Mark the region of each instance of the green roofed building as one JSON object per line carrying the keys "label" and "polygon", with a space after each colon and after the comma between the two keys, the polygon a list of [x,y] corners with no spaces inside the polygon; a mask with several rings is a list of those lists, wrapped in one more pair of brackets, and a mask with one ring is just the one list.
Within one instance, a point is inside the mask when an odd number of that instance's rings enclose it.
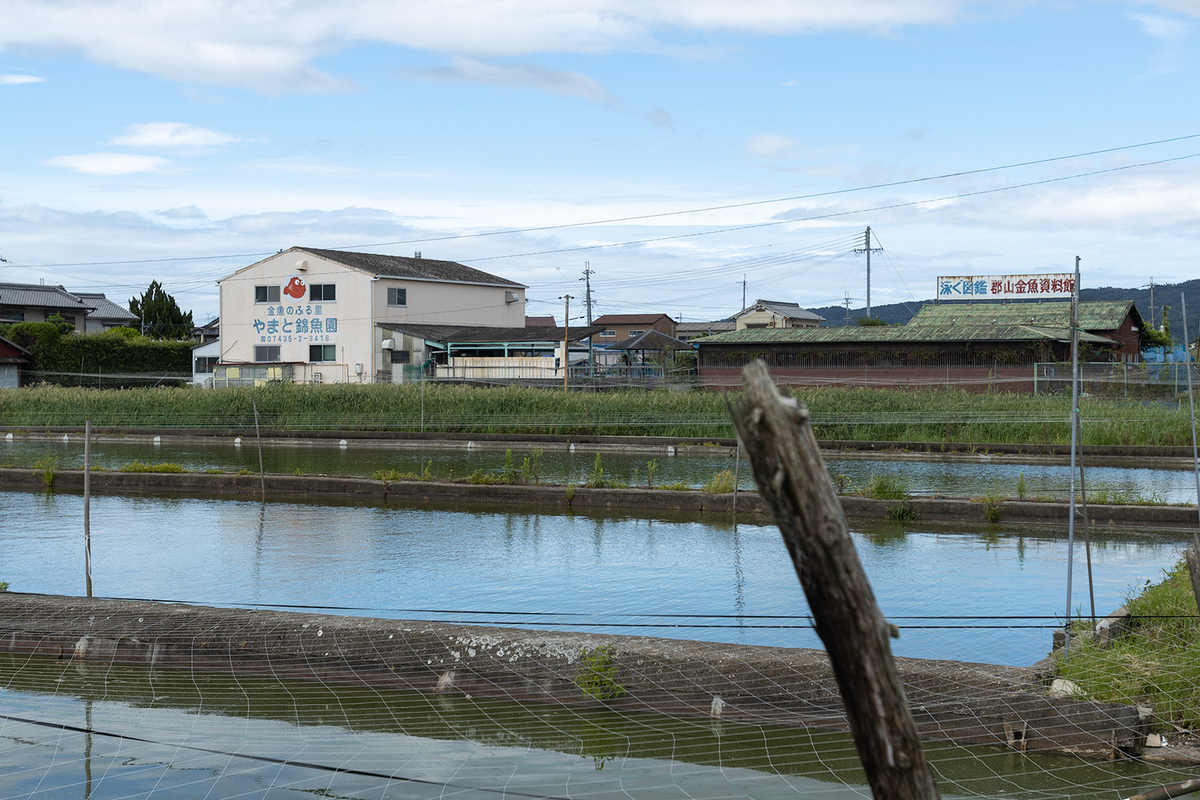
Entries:
{"label": "green roofed building", "polygon": [[[1038,364],[1070,362],[1070,304],[1066,302],[1036,303],[927,305],[905,326],[762,329],[736,331],[698,339],[700,382],[713,387],[739,385],[741,368],[754,359],[764,359],[780,384],[804,385],[823,384],[897,386],[942,384],[977,390],[1034,391],[1034,367]],[[1139,359],[1140,316],[1132,302],[1093,302],[1080,304],[1081,360],[1132,363]]]}

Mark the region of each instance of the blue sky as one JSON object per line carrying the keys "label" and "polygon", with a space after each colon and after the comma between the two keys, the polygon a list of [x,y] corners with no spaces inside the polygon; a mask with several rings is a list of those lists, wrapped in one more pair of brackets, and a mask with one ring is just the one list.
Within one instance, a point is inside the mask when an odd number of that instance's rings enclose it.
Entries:
{"label": "blue sky", "polygon": [[[873,257],[873,304],[930,298],[937,275],[1068,270],[1081,255],[1084,286],[1132,286],[1197,278],[1200,158],[1196,104],[1200,2],[1030,2],[734,0],[505,0],[193,2],[0,0],[0,153],[0,280],[58,283],[125,301],[156,278],[202,321],[217,313],[216,278],[292,244],[454,259],[530,285],[528,313],[562,315],[562,294],[580,295],[584,262],[593,269],[597,313],[660,311],[691,320],[716,319],[740,309],[743,274],[749,296],[819,305],[866,302],[865,260],[852,252],[869,224],[885,251]],[[872,186],[1167,140],[1176,141],[1004,170],[876,188]]]}

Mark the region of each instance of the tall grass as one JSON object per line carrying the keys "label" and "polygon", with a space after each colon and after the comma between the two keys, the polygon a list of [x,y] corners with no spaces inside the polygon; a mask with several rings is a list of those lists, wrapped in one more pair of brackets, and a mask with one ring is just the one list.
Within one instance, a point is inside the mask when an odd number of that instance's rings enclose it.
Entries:
{"label": "tall grass", "polygon": [[[578,393],[514,386],[489,388],[436,384],[426,385],[423,419],[420,385],[338,385],[304,386],[277,384],[262,387],[218,390],[153,388],[107,391],[86,388],[41,386],[0,393],[0,421],[10,427],[81,426],[89,418],[94,425],[135,428],[223,428],[246,430],[253,428],[255,400],[263,427],[302,430],[424,430],[429,432],[654,435],[674,437],[732,438],[724,395],[704,390],[685,392],[628,390],[608,393]],[[901,390],[827,387],[791,390],[792,395],[809,406],[817,438],[879,441],[976,443],[982,450],[989,444],[1069,443],[1068,398],[1055,396],[979,395],[944,389]],[[1190,445],[1187,405],[1124,403],[1094,398],[1083,403],[1083,442],[1100,445]]]}
{"label": "tall grass", "polygon": [[1132,617],[1130,631],[1103,648],[1086,638],[1071,647],[1069,658],[1064,660],[1059,652],[1058,674],[1075,682],[1093,699],[1131,704],[1140,703],[1153,706],[1159,721],[1200,730],[1200,627],[1196,620],[1197,607],[1186,564],[1182,560],[1171,571],[1166,571],[1162,582],[1145,588],[1140,595],[1128,599],[1126,606]]}

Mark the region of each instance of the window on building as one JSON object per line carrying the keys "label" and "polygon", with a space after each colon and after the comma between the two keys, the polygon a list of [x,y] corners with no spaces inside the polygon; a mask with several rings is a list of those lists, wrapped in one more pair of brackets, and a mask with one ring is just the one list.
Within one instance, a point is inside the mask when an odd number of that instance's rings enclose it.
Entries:
{"label": "window on building", "polygon": [[280,346],[255,346],[254,351],[254,361],[262,363],[276,363],[280,361],[280,356],[281,350]]}
{"label": "window on building", "polygon": [[195,361],[194,372],[197,374],[202,374],[213,373],[215,368],[219,361],[219,356],[207,356],[205,357],[197,357],[193,360]]}
{"label": "window on building", "polygon": [[72,315],[63,315],[63,321],[73,326],[77,325],[76,324],[76,317]]}
{"label": "window on building", "polygon": [[411,351],[403,350],[393,350],[391,353],[391,363],[396,364],[409,364],[411,361]]}
{"label": "window on building", "polygon": [[326,345],[310,345],[309,352],[309,362],[332,362],[336,361],[336,346],[331,344]]}
{"label": "window on building", "polygon": [[612,338],[616,336],[615,330],[604,330],[599,336],[604,337]]}
{"label": "window on building", "polygon": [[310,286],[310,297],[311,301],[315,302],[319,301],[332,302],[336,301],[335,284],[314,284]]}
{"label": "window on building", "polygon": [[387,302],[388,306],[395,306],[399,307],[407,305],[406,288],[389,287],[388,290]]}
{"label": "window on building", "polygon": [[640,335],[646,332],[645,330],[640,330],[631,329],[629,332],[629,337]]}
{"label": "window on building", "polygon": [[278,303],[280,300],[280,287],[276,285],[268,286],[255,286],[255,303]]}
{"label": "window on building", "polygon": [[25,318],[24,310],[13,308],[0,308],[0,323],[6,323],[23,322]]}

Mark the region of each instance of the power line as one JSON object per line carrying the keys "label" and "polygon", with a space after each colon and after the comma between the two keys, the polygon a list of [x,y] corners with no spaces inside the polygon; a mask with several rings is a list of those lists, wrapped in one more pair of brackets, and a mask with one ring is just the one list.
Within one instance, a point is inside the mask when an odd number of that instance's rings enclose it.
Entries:
{"label": "power line", "polygon": [[[1158,140],[1002,165],[822,192],[649,214],[568,223],[443,236],[348,245],[337,249],[376,247],[478,238],[502,235],[529,233],[645,220],[820,198],[983,174],[1119,152],[1200,138],[1199,133]],[[163,263],[186,261],[257,258],[273,255],[276,250],[215,255],[45,264],[6,265],[13,268],[50,268],[86,266],[106,266]],[[1030,186],[1145,166],[1151,166],[1196,157],[1200,153],[1187,156],[1082,173],[1066,177],[1022,184],[989,191],[997,191]],[[978,193],[969,193],[942,199],[973,196]],[[723,230],[743,230],[750,226],[742,226]],[[886,206],[881,208],[892,208],[901,206]]]}

